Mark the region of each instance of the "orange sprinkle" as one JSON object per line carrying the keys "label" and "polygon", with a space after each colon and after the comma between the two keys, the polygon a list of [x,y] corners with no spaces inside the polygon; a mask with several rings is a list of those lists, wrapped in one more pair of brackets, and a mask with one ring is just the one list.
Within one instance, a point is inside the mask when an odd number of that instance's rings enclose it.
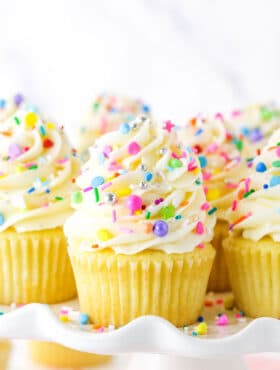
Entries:
{"label": "orange sprinkle", "polygon": [[189,202],[186,200],[184,200],[180,205],[180,207],[184,207],[184,206],[188,205]]}
{"label": "orange sprinkle", "polygon": [[189,120],[191,121],[189,121],[192,126],[195,126],[197,122],[197,121],[196,117],[193,118]]}
{"label": "orange sprinkle", "polygon": [[92,244],[92,248],[98,248],[100,246],[97,244]]}
{"label": "orange sprinkle", "polygon": [[204,303],[204,304],[206,307],[210,307],[214,305],[213,301],[209,300],[206,300]]}
{"label": "orange sprinkle", "polygon": [[243,199],[244,193],[245,195],[245,190],[243,189],[241,189],[239,190],[237,195],[239,200]]}
{"label": "orange sprinkle", "polygon": [[99,324],[94,324],[92,327],[93,330],[97,330],[101,328],[102,326]]}
{"label": "orange sprinkle", "polygon": [[0,133],[3,135],[6,136],[12,136],[12,132],[10,131],[4,131]]}
{"label": "orange sprinkle", "polygon": [[145,233],[151,233],[153,229],[153,224],[150,222],[144,224],[144,229]]}

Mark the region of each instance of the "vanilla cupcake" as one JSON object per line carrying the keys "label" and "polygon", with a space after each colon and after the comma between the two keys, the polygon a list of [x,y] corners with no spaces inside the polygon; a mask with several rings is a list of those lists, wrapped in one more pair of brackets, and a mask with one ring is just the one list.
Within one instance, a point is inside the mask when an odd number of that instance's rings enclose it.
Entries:
{"label": "vanilla cupcake", "polygon": [[104,93],[97,97],[91,106],[84,120],[84,123],[76,134],[76,146],[78,150],[83,156],[87,155],[87,150],[94,142],[97,138],[106,133],[116,130],[120,124],[130,121],[140,114],[150,115],[150,107],[141,100],[118,95]]}
{"label": "vanilla cupcake", "polygon": [[97,355],[89,353],[81,352],[71,349],[65,347],[55,343],[43,342],[37,341],[33,341],[28,343],[28,350],[29,356],[33,363],[43,366],[48,367],[52,367],[56,369],[71,369],[75,368],[79,369],[82,367],[88,367],[92,368],[98,366],[106,364],[110,361],[111,357],[102,355]]}
{"label": "vanilla cupcake", "polygon": [[255,157],[257,153],[257,150],[266,145],[270,137],[280,126],[280,109],[273,104],[253,104],[239,110],[235,110],[225,117],[220,116],[228,130],[238,137],[242,138],[244,145],[246,145],[252,156]]}
{"label": "vanilla cupcake", "polygon": [[226,211],[231,207],[234,196],[234,191],[237,187],[240,179],[247,175],[248,165],[246,158],[249,152],[244,149],[243,142],[228,132],[220,119],[196,117],[187,122],[186,126],[178,129],[178,135],[183,143],[191,147],[198,157],[202,171],[205,194],[209,203],[208,208],[217,214],[217,223],[214,232],[214,238],[212,243],[217,252],[211,273],[208,286],[208,290],[217,292],[230,290],[230,285],[225,260],[223,255],[222,242],[228,233],[228,224],[225,217]]}
{"label": "vanilla cupcake", "polygon": [[229,237],[224,242],[224,249],[231,282],[237,305],[247,315],[253,317],[269,316],[279,318],[280,314],[280,214],[280,131],[279,129],[259,155],[256,157],[248,177],[241,182],[236,192],[236,198],[231,209],[228,213],[228,217],[231,232]]}
{"label": "vanilla cupcake", "polygon": [[75,188],[73,180],[78,171],[78,163],[74,156],[62,129],[56,127],[53,123],[43,122],[37,114],[24,108],[0,124],[0,263],[0,304],[40,302],[45,303],[55,303],[74,297],[76,292],[71,266],[67,254],[67,246],[62,227],[66,218],[70,216],[72,212],[70,205],[70,195]]}
{"label": "vanilla cupcake", "polygon": [[24,97],[20,94],[17,94],[12,97],[8,99],[1,99],[0,97],[0,123],[4,121],[10,117],[23,105],[24,101]]}
{"label": "vanilla cupcake", "polygon": [[76,280],[81,310],[89,314],[92,321],[105,326],[112,324],[118,327],[142,315],[152,314],[161,316],[178,326],[194,322],[200,313],[215,252],[209,243],[212,239],[216,216],[208,209],[202,184],[202,177],[197,159],[192,152],[184,151],[177,142],[172,130],[172,125],[166,124],[162,127],[156,125],[147,118],[140,117],[129,123],[122,124],[118,130],[101,137],[91,149],[91,155],[77,180],[80,190],[72,195],[75,212],[65,223],[65,232],[69,242],[69,252]]}

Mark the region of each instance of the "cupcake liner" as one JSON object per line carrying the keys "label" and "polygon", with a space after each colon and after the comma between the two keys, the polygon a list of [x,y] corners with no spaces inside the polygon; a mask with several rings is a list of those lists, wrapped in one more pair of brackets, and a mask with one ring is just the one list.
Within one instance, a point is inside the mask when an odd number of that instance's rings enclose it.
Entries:
{"label": "cupcake liner", "polygon": [[231,236],[224,241],[224,250],[230,278],[236,304],[245,314],[251,317],[260,317],[264,316],[280,318],[280,243],[274,241],[268,237],[256,242],[239,237]]}
{"label": "cupcake liner", "polygon": [[11,352],[11,343],[8,341],[0,341],[0,370],[7,370],[10,356]]}
{"label": "cupcake liner", "polygon": [[210,244],[201,249],[196,248],[193,252],[178,254],[166,254],[160,251],[146,250],[134,255],[125,255],[117,254],[110,250],[106,250],[95,252],[80,251],[78,246],[71,245],[71,251],[70,255],[76,279],[81,308],[81,312],[89,313],[91,321],[106,326],[112,324],[118,327],[142,315],[158,315],[168,320],[178,327],[195,322],[200,313],[203,303],[208,280],[215,253]]}
{"label": "cupcake liner", "polygon": [[214,237],[212,241],[212,244],[216,251],[216,254],[213,265],[213,266],[210,274],[207,291],[220,292],[230,291],[231,287],[223,249],[222,245],[223,241],[228,235],[228,223],[222,220],[218,220],[214,230]]}
{"label": "cupcake liner", "polygon": [[74,278],[69,258],[67,254],[67,244],[66,239],[61,228],[32,232],[18,233],[13,230],[8,230],[0,233],[0,304],[22,303],[23,304],[35,302],[44,303],[57,303],[75,297],[76,293]]}
{"label": "cupcake liner", "polygon": [[30,358],[34,363],[48,367],[63,368],[63,369],[67,368],[71,369],[75,368],[96,366],[107,363],[111,358],[111,356],[97,355],[89,353],[81,352],[67,348],[61,345],[55,343],[36,341],[28,342],[28,353]]}

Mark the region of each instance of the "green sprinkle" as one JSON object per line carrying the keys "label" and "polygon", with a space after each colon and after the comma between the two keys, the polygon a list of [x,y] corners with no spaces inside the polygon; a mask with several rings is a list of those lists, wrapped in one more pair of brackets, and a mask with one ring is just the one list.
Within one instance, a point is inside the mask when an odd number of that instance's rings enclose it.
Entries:
{"label": "green sprinkle", "polygon": [[174,217],[175,213],[175,207],[172,205],[168,205],[168,206],[161,208],[159,212],[163,219],[167,220],[168,219],[172,217]]}
{"label": "green sprinkle", "polygon": [[71,201],[74,203],[81,203],[83,200],[83,196],[81,192],[79,191],[75,191],[77,192],[73,192],[71,196]]}
{"label": "green sprinkle", "polygon": [[98,203],[100,199],[99,195],[99,191],[97,187],[95,187],[94,190],[95,199],[96,203]]}
{"label": "green sprinkle", "polygon": [[63,197],[59,196],[55,196],[55,200],[57,201],[60,201],[64,199]]}
{"label": "green sprinkle", "polygon": [[17,125],[20,125],[20,121],[18,117],[16,116],[15,115],[14,120]]}
{"label": "green sprinkle", "polygon": [[4,315],[5,313],[2,311],[0,311],[0,316]]}
{"label": "green sprinkle", "polygon": [[98,110],[99,107],[99,103],[97,102],[96,101],[93,105],[93,110],[96,110],[94,111]]}
{"label": "green sprinkle", "polygon": [[145,217],[145,219],[150,219],[151,213],[150,211],[147,211]]}
{"label": "green sprinkle", "polygon": [[33,165],[27,168],[30,170],[34,170],[38,168],[38,165]]}
{"label": "green sprinkle", "polygon": [[182,215],[177,215],[176,214],[175,219],[178,220],[182,219]]}
{"label": "green sprinkle", "polygon": [[268,121],[272,119],[274,115],[274,112],[270,110],[266,107],[261,107],[260,110],[261,117],[264,122]]}
{"label": "green sprinkle", "polygon": [[197,185],[201,185],[201,181],[198,179],[196,180],[195,181],[196,186]]}
{"label": "green sprinkle", "polygon": [[168,162],[168,166],[172,168],[179,168],[183,166],[182,161],[176,158],[171,158]]}
{"label": "green sprinkle", "polygon": [[250,190],[243,195],[243,198],[247,198],[248,197],[253,193],[256,191],[253,189]]}
{"label": "green sprinkle", "polygon": [[213,214],[217,211],[217,207],[215,207],[211,208],[208,212],[208,215],[212,215]]}
{"label": "green sprinkle", "polygon": [[246,161],[249,162],[253,161],[254,159],[254,157],[249,157],[251,158],[247,158]]}
{"label": "green sprinkle", "polygon": [[234,141],[235,147],[236,145],[237,150],[241,152],[243,149],[243,141],[239,139],[235,139]]}
{"label": "green sprinkle", "polygon": [[279,142],[275,145],[280,146],[280,142]]}
{"label": "green sprinkle", "polygon": [[272,164],[273,167],[280,167],[280,160],[275,160],[277,161],[273,161]]}

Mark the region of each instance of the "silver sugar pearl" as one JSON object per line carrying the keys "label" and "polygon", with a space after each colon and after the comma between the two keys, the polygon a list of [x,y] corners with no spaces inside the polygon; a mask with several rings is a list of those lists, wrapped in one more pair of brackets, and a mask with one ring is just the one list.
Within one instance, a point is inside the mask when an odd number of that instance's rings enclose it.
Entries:
{"label": "silver sugar pearl", "polygon": [[167,148],[163,147],[164,148],[160,148],[159,153],[162,157],[167,151]]}
{"label": "silver sugar pearl", "polygon": [[147,166],[146,165],[142,163],[143,164],[140,164],[138,168],[139,168],[140,171],[146,172],[147,170]]}
{"label": "silver sugar pearl", "polygon": [[129,123],[129,124],[132,130],[136,130],[139,126],[139,123],[135,120]]}
{"label": "silver sugar pearl", "polygon": [[146,115],[140,115],[136,117],[136,121],[140,123],[144,123],[145,121],[149,119]]}
{"label": "silver sugar pearl", "polygon": [[139,183],[139,188],[143,190],[147,188],[148,186],[148,184],[146,182],[142,181]]}
{"label": "silver sugar pearl", "polygon": [[117,200],[117,197],[115,193],[109,192],[105,194],[104,197],[104,202],[110,204],[115,204]]}

